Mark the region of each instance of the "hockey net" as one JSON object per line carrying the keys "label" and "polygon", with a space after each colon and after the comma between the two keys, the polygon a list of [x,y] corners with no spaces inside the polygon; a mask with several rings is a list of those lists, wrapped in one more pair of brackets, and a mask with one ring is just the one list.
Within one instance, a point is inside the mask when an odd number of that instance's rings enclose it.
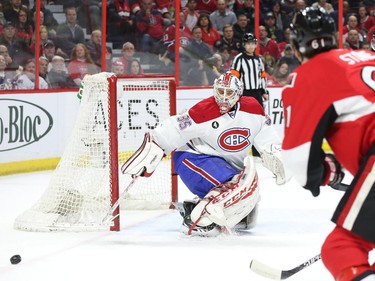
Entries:
{"label": "hockey net", "polygon": [[[117,77],[110,73],[101,73],[90,76],[86,76],[81,87],[82,99],[73,133],[47,188],[38,201],[30,208],[16,218],[14,226],[18,230],[39,231],[76,231],[119,230],[119,211],[118,207],[113,213],[115,220],[105,220],[111,212],[112,207],[119,197],[119,193],[131,182],[130,176],[123,175],[120,169],[122,165],[138,148],[142,142],[145,132],[153,129],[164,119],[175,113],[175,87],[174,80],[169,77]],[[172,174],[173,169],[169,155],[164,158],[151,178],[138,178],[121,203],[121,209],[155,209],[170,208],[173,202],[177,200],[177,180]]]}

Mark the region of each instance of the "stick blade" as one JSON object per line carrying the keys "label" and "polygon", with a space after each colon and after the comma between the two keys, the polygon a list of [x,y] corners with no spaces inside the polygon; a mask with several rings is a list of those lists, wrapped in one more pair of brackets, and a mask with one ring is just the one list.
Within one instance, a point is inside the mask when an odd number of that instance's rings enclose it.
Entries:
{"label": "stick blade", "polygon": [[264,264],[259,261],[255,260],[252,260],[250,264],[250,269],[254,272],[261,276],[271,279],[276,280],[283,280],[282,277],[282,271],[271,267]]}

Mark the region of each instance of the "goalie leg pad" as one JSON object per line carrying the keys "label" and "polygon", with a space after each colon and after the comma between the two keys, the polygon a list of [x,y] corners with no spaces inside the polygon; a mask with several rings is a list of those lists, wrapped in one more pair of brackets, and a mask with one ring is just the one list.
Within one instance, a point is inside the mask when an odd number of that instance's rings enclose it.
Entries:
{"label": "goalie leg pad", "polygon": [[249,156],[245,158],[244,164],[244,168],[240,175],[236,177],[234,182],[229,182],[222,185],[211,190],[204,199],[201,200],[191,213],[191,218],[193,222],[195,221],[200,226],[206,226],[213,223],[231,229],[252,211],[258,202],[259,200],[259,191],[257,174],[255,168],[253,157]]}
{"label": "goalie leg pad", "polygon": [[138,150],[124,163],[121,169],[123,174],[129,174],[133,176],[143,176],[147,177],[151,176],[162,159],[164,155],[164,152],[162,148],[152,140],[150,133],[146,133],[142,144]]}

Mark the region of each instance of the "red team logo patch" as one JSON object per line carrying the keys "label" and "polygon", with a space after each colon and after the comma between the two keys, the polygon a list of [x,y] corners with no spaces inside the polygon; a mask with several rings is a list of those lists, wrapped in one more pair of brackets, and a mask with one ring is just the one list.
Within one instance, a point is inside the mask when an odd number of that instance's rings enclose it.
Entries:
{"label": "red team logo patch", "polygon": [[239,128],[232,128],[230,129],[225,131],[220,135],[218,139],[218,143],[219,147],[226,151],[236,152],[242,150],[250,145],[250,140],[249,142],[250,131],[249,129]]}

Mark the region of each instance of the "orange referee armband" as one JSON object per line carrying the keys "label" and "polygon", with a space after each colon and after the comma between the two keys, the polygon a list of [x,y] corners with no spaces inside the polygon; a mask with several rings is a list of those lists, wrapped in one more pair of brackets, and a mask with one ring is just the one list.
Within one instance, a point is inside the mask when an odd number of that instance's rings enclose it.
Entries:
{"label": "orange referee armband", "polygon": [[240,75],[241,76],[239,71],[232,69],[229,71],[235,76],[240,79]]}
{"label": "orange referee armband", "polygon": [[267,74],[264,70],[261,74],[261,78],[266,78],[267,76]]}

